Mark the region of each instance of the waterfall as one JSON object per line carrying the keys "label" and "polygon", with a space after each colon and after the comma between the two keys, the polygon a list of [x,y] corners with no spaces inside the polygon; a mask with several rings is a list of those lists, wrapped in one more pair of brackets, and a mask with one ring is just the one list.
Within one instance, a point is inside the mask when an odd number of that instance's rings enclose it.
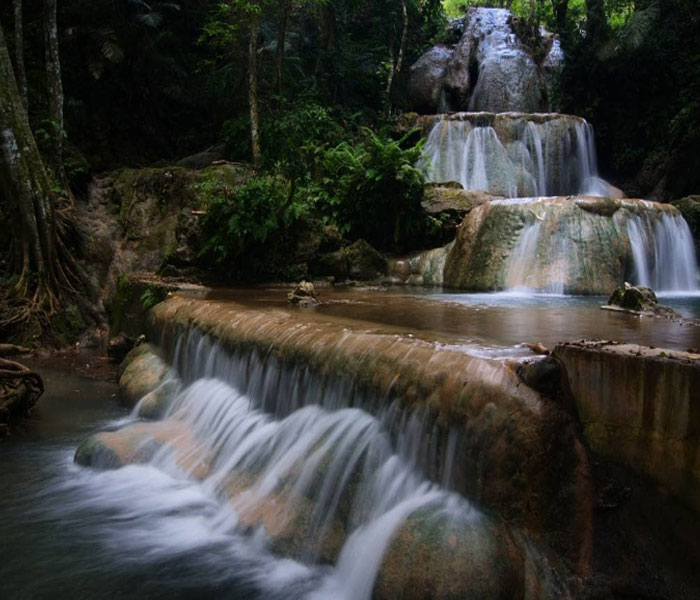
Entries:
{"label": "waterfall", "polygon": [[[625,281],[650,287],[658,292],[693,292],[698,290],[698,267],[691,230],[679,211],[670,206],[642,200],[595,198],[535,198],[496,199],[473,209],[466,218],[465,225],[458,230],[458,240],[451,248],[445,264],[445,284],[482,291],[503,289],[558,294],[584,294],[607,295]],[[480,269],[470,269],[470,264],[483,265]]]}
{"label": "waterfall", "polygon": [[601,196],[610,195],[610,186],[598,176],[596,155],[592,129],[586,120],[558,115],[546,115],[460,113],[437,118],[427,138],[423,162],[429,181],[438,182],[458,181],[465,189],[486,191],[492,194],[507,197],[534,197],[579,194]]}
{"label": "waterfall", "polygon": [[[219,518],[224,533],[251,536],[270,551],[287,553],[305,564],[337,563],[309,597],[366,600],[371,598],[375,579],[396,532],[412,514],[420,508],[451,522],[469,521],[471,528],[489,520],[463,497],[449,490],[456,437],[449,435],[444,448],[437,448],[433,423],[419,411],[408,415],[391,402],[376,418],[355,405],[368,401],[361,392],[339,381],[324,383],[303,369],[287,369],[276,362],[273,356],[239,353],[232,356],[194,328],[172,338],[163,335],[182,385],[164,417],[164,422],[177,422],[197,444],[186,454],[205,458],[206,468],[202,471],[202,461],[175,460],[178,438],[155,454],[149,464],[170,474],[191,477],[206,473],[201,485],[224,506],[230,506],[234,517]],[[436,484],[425,476],[432,464]],[[140,406],[136,405],[133,416],[139,416]]]}
{"label": "waterfall", "polygon": [[633,283],[649,287],[659,292],[683,292],[696,291],[698,287],[698,268],[692,235],[689,226],[680,214],[663,212],[659,214],[644,212],[629,216],[627,228],[634,266]]}

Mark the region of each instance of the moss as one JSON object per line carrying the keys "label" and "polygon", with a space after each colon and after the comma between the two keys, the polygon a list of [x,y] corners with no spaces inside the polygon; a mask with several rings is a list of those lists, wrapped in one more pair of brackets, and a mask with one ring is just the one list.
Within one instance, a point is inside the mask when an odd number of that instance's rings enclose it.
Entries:
{"label": "moss", "polygon": [[121,275],[117,283],[116,292],[111,304],[110,329],[110,336],[114,336],[121,332],[133,337],[140,335],[145,329],[145,320],[148,310],[166,298],[170,289],[167,285],[156,281],[149,281],[136,278],[132,279],[125,275]]}

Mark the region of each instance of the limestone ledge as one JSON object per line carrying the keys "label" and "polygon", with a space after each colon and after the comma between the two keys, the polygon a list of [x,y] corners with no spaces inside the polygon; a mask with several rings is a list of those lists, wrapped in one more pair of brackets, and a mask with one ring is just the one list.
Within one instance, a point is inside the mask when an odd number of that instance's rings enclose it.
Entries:
{"label": "limestone ledge", "polygon": [[567,385],[583,426],[585,438],[592,450],[626,464],[679,497],[690,507],[700,512],[700,354],[600,341],[582,341],[557,345],[552,353],[564,366]]}

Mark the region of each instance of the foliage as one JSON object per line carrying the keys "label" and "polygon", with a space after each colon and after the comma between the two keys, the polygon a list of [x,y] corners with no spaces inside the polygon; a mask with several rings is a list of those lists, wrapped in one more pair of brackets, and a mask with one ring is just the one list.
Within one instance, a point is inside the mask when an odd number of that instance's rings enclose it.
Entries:
{"label": "foliage", "polygon": [[199,253],[200,258],[213,265],[230,279],[265,276],[269,273],[266,258],[265,246],[274,242],[272,238],[284,235],[307,213],[307,206],[295,197],[293,188],[279,176],[261,175],[252,178],[237,190],[225,188],[214,191],[213,187],[209,188],[209,193],[214,194],[202,221],[203,243]]}
{"label": "foliage", "polygon": [[416,165],[422,152],[422,140],[414,145],[407,145],[409,134],[398,140],[365,128],[363,138],[355,144],[344,142],[326,151],[320,158],[322,177],[317,189],[318,209],[342,232],[354,239],[363,238],[381,249],[401,251],[409,247],[413,237],[420,237],[426,225],[420,203],[422,199],[424,178],[422,171]]}

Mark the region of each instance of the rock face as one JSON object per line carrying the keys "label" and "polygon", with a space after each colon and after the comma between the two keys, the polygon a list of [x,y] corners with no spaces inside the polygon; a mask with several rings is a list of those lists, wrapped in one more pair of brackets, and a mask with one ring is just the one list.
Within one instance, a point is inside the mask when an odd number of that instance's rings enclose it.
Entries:
{"label": "rock face", "polygon": [[[556,79],[563,63],[563,54],[557,40],[549,34],[534,36],[526,42],[519,38],[519,33],[513,25],[513,15],[506,9],[471,8],[465,16],[462,36],[454,46],[435,46],[420,58],[411,68],[409,90],[414,109],[424,113],[447,112],[464,110],[498,112],[516,111],[529,112],[545,111],[549,108],[547,96],[556,86]],[[541,64],[537,64],[532,55],[542,56]]]}
{"label": "rock face", "polygon": [[585,439],[593,451],[628,465],[641,474],[649,477],[683,500],[689,506],[700,513],[700,355],[696,354],[604,342],[581,342],[558,345],[552,353],[563,366],[565,380],[582,423]]}
{"label": "rock face", "polygon": [[[494,200],[478,207],[465,217],[445,263],[444,283],[451,287],[482,291],[522,288],[557,293],[606,295],[626,279],[634,278],[640,272],[650,271],[647,256],[654,256],[654,273],[650,278],[668,282],[671,287],[675,279],[683,280],[692,277],[693,266],[682,266],[682,251],[673,247],[675,241],[672,236],[655,237],[667,227],[674,227],[679,214],[672,206],[636,200],[614,200],[602,198],[566,198]],[[647,232],[644,244],[638,243],[640,230]],[[673,276],[674,270],[688,270],[687,274],[677,277]]]}

